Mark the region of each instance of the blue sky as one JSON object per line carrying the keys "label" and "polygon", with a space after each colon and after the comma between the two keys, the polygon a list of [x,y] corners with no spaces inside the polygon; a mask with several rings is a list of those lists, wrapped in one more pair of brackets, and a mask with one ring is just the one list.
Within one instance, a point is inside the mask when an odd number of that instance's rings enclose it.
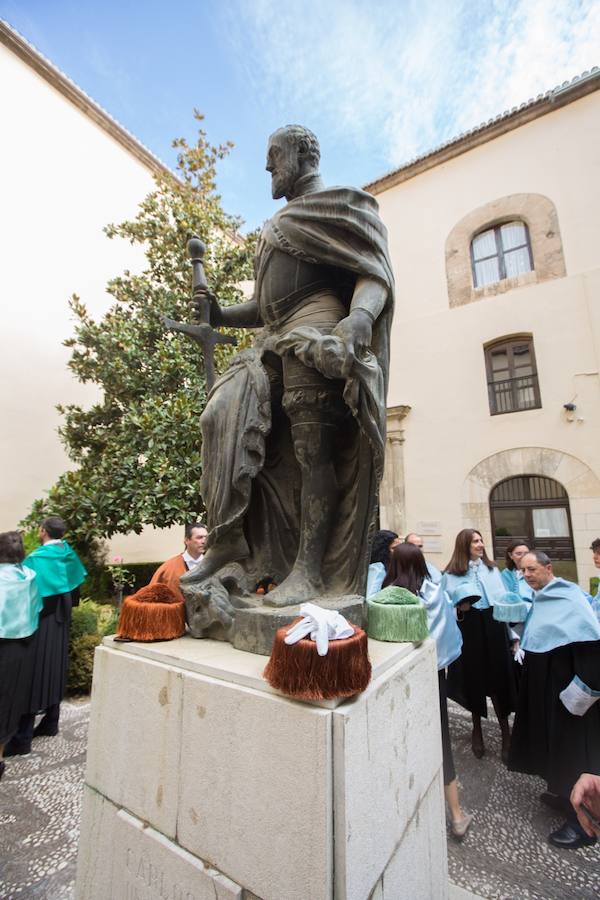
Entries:
{"label": "blue sky", "polygon": [[308,125],[321,139],[324,179],[330,183],[364,184],[449,138],[600,63],[600,3],[595,0],[309,0],[184,0],[172,5],[160,0],[21,0],[0,0],[0,15],[169,165],[175,160],[169,142],[179,135],[194,137],[193,107],[205,113],[208,136],[215,143],[232,140],[237,146],[219,168],[219,188],[226,209],[255,227],[271,214],[274,207],[264,166],[266,138],[278,126],[295,121]]}

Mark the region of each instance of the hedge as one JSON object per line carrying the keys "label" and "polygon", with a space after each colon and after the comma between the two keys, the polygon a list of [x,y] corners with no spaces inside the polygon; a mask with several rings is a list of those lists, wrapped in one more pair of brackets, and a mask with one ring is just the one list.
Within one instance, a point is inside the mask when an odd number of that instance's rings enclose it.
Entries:
{"label": "hedge", "polygon": [[67,677],[67,695],[86,694],[90,692],[92,681],[94,652],[96,647],[100,644],[104,636],[115,632],[118,618],[116,608],[105,604],[99,604],[86,598],[77,606],[73,608],[72,614],[69,649],[69,667]]}

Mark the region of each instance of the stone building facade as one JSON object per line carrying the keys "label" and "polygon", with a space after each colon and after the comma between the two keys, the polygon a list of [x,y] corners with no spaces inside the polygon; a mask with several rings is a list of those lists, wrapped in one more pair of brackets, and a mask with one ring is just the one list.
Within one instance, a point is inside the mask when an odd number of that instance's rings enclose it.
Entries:
{"label": "stone building facade", "polygon": [[399,299],[393,327],[386,472],[381,499],[381,524],[398,531],[421,530],[430,559],[441,568],[448,561],[456,533],[467,525],[480,529],[490,550],[500,559],[509,540],[516,536],[548,552],[559,562],[558,569],[587,587],[594,570],[589,546],[600,530],[600,74],[596,69],[460,137],[367,186],[377,198],[388,229]]}

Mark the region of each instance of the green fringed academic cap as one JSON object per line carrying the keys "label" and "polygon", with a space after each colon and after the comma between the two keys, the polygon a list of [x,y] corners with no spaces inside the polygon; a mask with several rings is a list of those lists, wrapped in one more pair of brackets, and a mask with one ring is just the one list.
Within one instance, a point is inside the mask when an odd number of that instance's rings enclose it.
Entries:
{"label": "green fringed academic cap", "polygon": [[87,574],[86,570],[75,552],[65,540],[59,544],[49,543],[39,547],[26,557],[23,564],[37,573],[37,585],[40,595],[44,597],[67,593],[80,586]]}
{"label": "green fringed academic cap", "polygon": [[417,596],[405,588],[391,585],[385,588],[376,594],[367,599],[368,625],[368,637],[381,641],[406,642],[420,642],[428,637],[428,632],[426,610],[423,604]]}
{"label": "green fringed academic cap", "polygon": [[453,606],[455,607],[460,603],[467,600],[471,600],[473,604],[482,598],[482,593],[475,583],[471,582],[461,584],[450,593],[450,598]]}
{"label": "green fringed academic cap", "polygon": [[531,604],[524,600],[521,596],[514,592],[506,592],[500,596],[499,600],[494,599],[493,610],[493,617],[496,621],[510,623],[524,622],[531,608]]}

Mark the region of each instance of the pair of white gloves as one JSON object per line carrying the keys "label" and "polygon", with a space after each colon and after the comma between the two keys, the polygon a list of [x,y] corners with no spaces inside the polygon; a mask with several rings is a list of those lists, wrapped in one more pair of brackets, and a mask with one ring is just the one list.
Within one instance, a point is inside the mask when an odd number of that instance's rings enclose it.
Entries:
{"label": "pair of white gloves", "polygon": [[284,639],[286,644],[291,645],[308,636],[316,642],[318,655],[323,657],[327,654],[329,640],[339,640],[353,636],[355,630],[342,615],[336,611],[323,609],[312,603],[301,604],[300,612],[303,616],[302,620],[294,625],[287,633]]}

